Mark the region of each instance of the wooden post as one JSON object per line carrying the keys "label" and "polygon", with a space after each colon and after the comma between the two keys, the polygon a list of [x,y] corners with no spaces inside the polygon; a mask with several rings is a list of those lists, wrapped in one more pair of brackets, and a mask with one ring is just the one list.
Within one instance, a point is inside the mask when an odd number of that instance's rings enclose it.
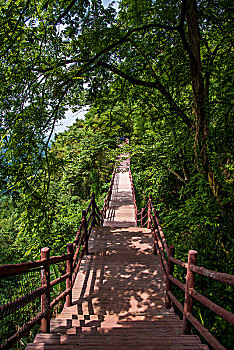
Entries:
{"label": "wooden post", "polygon": [[68,243],[67,246],[67,254],[71,254],[70,258],[67,260],[66,273],[69,273],[69,276],[66,280],[66,289],[69,289],[69,293],[66,297],[66,306],[68,307],[72,305],[72,274],[73,256],[73,245],[72,243]]}
{"label": "wooden post", "polygon": [[87,229],[86,210],[82,210],[82,232],[84,236],[84,241],[86,245],[85,250],[85,254],[88,254],[88,240]]}
{"label": "wooden post", "polygon": [[137,226],[138,226],[138,225],[137,218],[138,220],[137,213],[137,206],[135,196],[134,197],[134,206],[135,214],[135,218]]}
{"label": "wooden post", "polygon": [[156,231],[157,228],[155,216],[153,216],[153,224],[154,230],[153,234],[154,242],[154,247],[153,254],[156,255],[157,255],[157,250],[156,245],[158,244],[155,231]]}
{"label": "wooden post", "polygon": [[107,204],[109,208],[109,204],[111,196],[111,188],[109,188],[107,198]]}
{"label": "wooden post", "polygon": [[91,224],[93,228],[96,224],[95,211],[95,195],[96,194],[92,193],[92,215]]}
{"label": "wooden post", "polygon": [[103,226],[104,219],[103,216],[102,209],[100,210],[101,220],[101,226]]}
{"label": "wooden post", "polygon": [[144,209],[142,207],[141,212],[141,227],[143,227],[143,215]]}
{"label": "wooden post", "polygon": [[166,307],[169,308],[173,305],[171,305],[171,300],[169,296],[168,295],[168,291],[171,291],[172,286],[172,282],[169,279],[169,275],[172,275],[173,277],[174,263],[169,260],[169,257],[174,257],[175,251],[175,247],[172,245],[170,245],[169,248],[168,265],[168,273],[166,283],[166,300],[165,298],[166,303]]}
{"label": "wooden post", "polygon": [[148,215],[147,228],[150,229],[150,225],[151,215],[151,203],[152,197],[153,196],[149,195],[148,206]]}
{"label": "wooden post", "polygon": [[193,300],[191,296],[190,296],[188,292],[190,288],[194,288],[195,281],[194,277],[194,273],[190,270],[190,265],[196,265],[197,261],[197,251],[191,250],[189,252],[188,259],[188,263],[186,280],[185,293],[184,309],[183,318],[183,334],[191,334],[191,326],[186,316],[187,313],[192,313],[193,304]]}
{"label": "wooden post", "polygon": [[[156,217],[158,217],[158,211],[154,209],[153,208],[153,212],[154,218],[153,216],[154,229],[155,231],[158,230],[157,221],[156,222]],[[154,254],[157,255],[157,251],[155,246],[154,249]],[[157,244],[158,246],[158,242],[157,240]]]}
{"label": "wooden post", "polygon": [[104,214],[103,212],[104,216],[104,220],[106,218],[107,204],[107,199],[105,199],[104,202]]}
{"label": "wooden post", "polygon": [[41,312],[46,313],[46,315],[41,321],[41,329],[42,333],[50,333],[50,270],[49,259],[50,251],[48,247],[45,247],[41,249],[41,259],[45,259],[46,261],[42,269],[41,270],[41,284],[42,286],[47,288],[45,293],[41,296]]}
{"label": "wooden post", "polygon": [[100,213],[98,209],[97,211],[96,203],[95,202],[95,206],[96,212],[97,213],[96,220],[97,226],[101,226],[101,220],[99,216],[99,213],[101,217],[101,210]]}
{"label": "wooden post", "polygon": [[154,210],[154,214],[156,218],[156,215],[158,219],[159,217],[159,211],[158,210]]}

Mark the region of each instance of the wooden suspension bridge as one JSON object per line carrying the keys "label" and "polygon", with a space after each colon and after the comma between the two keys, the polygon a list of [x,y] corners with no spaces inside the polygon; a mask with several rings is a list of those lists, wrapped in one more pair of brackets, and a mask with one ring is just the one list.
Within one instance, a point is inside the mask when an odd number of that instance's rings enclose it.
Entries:
{"label": "wooden suspension bridge", "polygon": [[[1,349],[9,349],[39,323],[41,323],[41,332],[36,335],[34,342],[27,345],[25,350],[58,349],[92,349],[112,350],[151,349],[164,350],[168,349],[183,350],[210,349],[208,345],[202,343],[198,335],[193,335],[192,327],[215,349],[225,349],[219,342],[193,315],[192,311],[194,298],[230,323],[234,324],[234,315],[195,291],[195,273],[225,283],[234,284],[234,276],[205,269],[196,265],[197,251],[189,251],[187,263],[174,257],[175,246],[168,246],[159,222],[158,213],[153,206],[151,196],[145,207],[138,213],[136,203],[129,158],[123,155],[114,171],[108,193],[101,212],[97,206],[94,195],[87,209],[82,211],[82,220],[74,242],[67,245],[67,254],[60,256],[50,257],[48,248],[42,248],[40,261],[0,266],[0,277],[5,278],[41,269],[41,286],[15,300],[0,306],[0,319],[5,319],[27,305],[41,298],[41,310],[14,334],[9,336],[1,345]],[[67,266],[63,275],[53,280],[50,277],[50,266],[64,262]],[[175,264],[187,270],[186,284],[181,282],[172,275]],[[185,294],[184,306],[178,301],[172,291],[172,286],[180,288]],[[65,307],[55,318],[51,318],[52,309],[65,298]],[[52,291],[55,286],[65,282],[67,287],[53,298]],[[173,306],[177,307],[183,315],[182,320],[175,314]]]}

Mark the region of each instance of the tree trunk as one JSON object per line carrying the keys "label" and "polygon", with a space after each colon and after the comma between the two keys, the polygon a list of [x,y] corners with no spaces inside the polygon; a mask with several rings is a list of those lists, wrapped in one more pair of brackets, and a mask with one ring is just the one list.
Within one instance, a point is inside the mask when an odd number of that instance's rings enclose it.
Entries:
{"label": "tree trunk", "polygon": [[[188,30],[188,42],[190,49],[189,55],[190,73],[192,81],[192,85],[194,100],[194,111],[196,123],[195,126],[196,133],[195,134],[195,157],[201,159],[202,165],[208,181],[209,185],[216,200],[222,207],[223,210],[233,222],[233,212],[231,207],[225,209],[222,205],[222,200],[225,196],[225,194],[222,190],[222,186],[218,182],[209,160],[207,152],[207,121],[205,109],[205,100],[204,79],[202,73],[200,49],[200,37],[198,21],[197,4],[197,0],[186,0],[186,11]],[[197,154],[197,149],[199,150],[199,154]]]}

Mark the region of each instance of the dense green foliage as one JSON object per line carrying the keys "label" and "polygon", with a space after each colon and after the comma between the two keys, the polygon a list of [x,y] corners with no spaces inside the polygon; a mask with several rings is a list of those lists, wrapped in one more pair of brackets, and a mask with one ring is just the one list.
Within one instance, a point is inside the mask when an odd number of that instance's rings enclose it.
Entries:
{"label": "dense green foliage", "polygon": [[[68,242],[73,240],[75,233],[79,226],[81,218],[81,210],[85,209],[90,199],[93,192],[102,205],[102,197],[109,187],[110,175],[113,169],[115,157],[114,149],[116,145],[116,139],[108,139],[100,132],[94,134],[85,121],[77,121],[69,130],[57,136],[53,142],[47,155],[48,164],[50,168],[48,192],[46,198],[37,198],[35,193],[26,200],[20,191],[16,197],[9,190],[9,195],[5,194],[2,198],[1,205],[1,225],[2,229],[1,242],[1,263],[17,262],[21,259],[26,260],[33,258],[39,258],[40,249],[45,246],[50,246],[53,253],[64,253]],[[36,190],[43,192],[43,184]]]}
{"label": "dense green foliage", "polygon": [[[115,158],[118,153],[117,137],[125,135],[129,136],[132,168],[138,199],[138,207],[142,206],[151,192],[169,242],[177,246],[177,257],[185,259],[190,248],[198,250],[199,264],[218,271],[231,272],[233,212],[233,98],[232,83],[233,75],[232,6],[231,0],[140,0],[121,0],[117,13],[112,5],[104,7],[101,0],[33,1],[29,0],[9,1],[0,0],[0,75],[1,83],[0,100],[1,122],[0,133],[1,223],[0,264],[38,258],[42,246],[49,246],[54,253],[64,252],[66,243],[73,238],[81,213],[94,191],[100,203],[107,189]],[[79,120],[67,131],[59,135],[51,142],[54,126],[62,118],[69,107],[76,112],[86,105],[90,107],[84,120]],[[214,300],[220,300],[223,306],[230,308],[229,290],[223,291],[218,284],[207,285],[199,281],[199,287]],[[222,330],[225,336],[226,347],[230,346],[229,327],[216,318],[214,323],[209,315],[208,326],[215,332]],[[205,319],[206,312],[198,308],[199,319]]]}

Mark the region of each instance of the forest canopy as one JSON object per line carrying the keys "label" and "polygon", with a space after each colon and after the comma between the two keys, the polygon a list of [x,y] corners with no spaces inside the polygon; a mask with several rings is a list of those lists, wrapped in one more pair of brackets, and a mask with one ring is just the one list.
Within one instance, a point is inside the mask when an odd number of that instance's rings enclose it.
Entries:
{"label": "forest canopy", "polygon": [[[53,1],[1,1],[0,11],[1,89],[1,202],[2,250],[13,241],[24,240],[30,237],[30,251],[36,253],[62,212],[58,203],[62,201],[69,217],[69,195],[75,203],[88,199],[92,190],[101,196],[106,187],[114,160],[117,137],[125,134],[129,136],[133,170],[140,202],[151,191],[165,214],[179,201],[187,230],[197,226],[207,228],[199,221],[210,222],[211,228],[218,226],[222,231],[222,247],[229,241],[227,236],[233,221],[233,173],[232,144],[233,125],[232,120],[233,105],[232,82],[233,73],[232,10],[231,1],[205,1],[185,0],[181,1],[123,0],[119,2],[117,12],[112,2],[105,8],[101,0]],[[78,111],[85,106],[90,106],[85,120],[79,120],[66,132],[57,136],[51,145],[51,138],[56,122],[64,117],[66,110]],[[187,202],[189,202],[191,224],[187,217]]]}
{"label": "forest canopy", "polygon": [[[0,98],[0,148],[1,208],[0,223],[1,227],[0,264],[11,263],[38,258],[41,247],[49,246],[54,253],[63,252],[67,243],[73,236],[79,222],[81,212],[93,192],[101,205],[107,189],[118,151],[118,138],[126,134],[130,142],[125,147],[131,156],[131,166],[139,208],[145,204],[149,194],[153,196],[154,205],[159,211],[168,242],[177,245],[177,254],[183,259],[190,248],[198,250],[199,263],[209,268],[229,273],[232,259],[233,195],[233,84],[233,8],[231,0],[122,0],[104,5],[101,0],[0,0],[0,77],[1,81]],[[63,119],[67,110],[77,111],[89,106],[84,119],[77,119],[67,131],[54,136],[54,128],[57,122]],[[212,324],[213,330],[225,329],[228,335],[229,331],[217,318]],[[225,342],[229,346],[230,338],[226,335]],[[206,286],[208,296],[211,289]]]}

